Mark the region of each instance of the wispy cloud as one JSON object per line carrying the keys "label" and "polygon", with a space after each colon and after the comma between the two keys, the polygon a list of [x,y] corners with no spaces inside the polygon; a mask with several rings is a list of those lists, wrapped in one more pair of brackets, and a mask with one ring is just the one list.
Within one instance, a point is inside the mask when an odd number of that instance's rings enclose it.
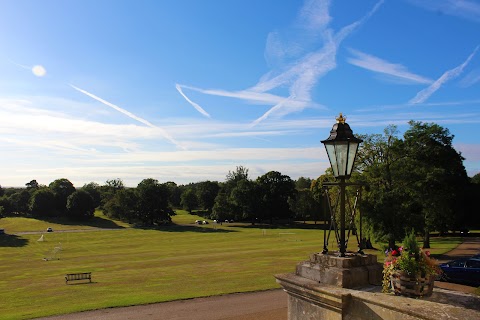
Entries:
{"label": "wispy cloud", "polygon": [[175,85],[177,86],[175,86],[178,92],[183,96],[185,100],[189,103],[199,112],[203,115],[207,117],[207,118],[211,118],[210,114],[205,111],[201,106],[191,100],[184,94],[182,90],[182,86],[178,84]]}
{"label": "wispy cloud", "polygon": [[146,125],[152,128],[156,128],[162,133],[163,137],[178,147],[183,148],[174,138],[163,129],[158,127],[146,120],[142,118],[137,116],[130,112],[120,107],[101,98],[87,91],[70,84],[71,87],[76,90],[102,103],[137,121]]}
{"label": "wispy cloud", "polygon": [[[265,77],[251,89],[252,91],[265,92],[284,85],[289,85],[290,94],[288,98],[278,103],[253,122],[252,125],[256,125],[273,115],[281,113],[283,115],[299,110],[292,109],[285,111],[289,106],[287,102],[293,99],[299,99],[303,101],[310,101],[311,97],[310,94],[313,87],[318,81],[318,80],[336,67],[336,55],[338,47],[344,39],[358,28],[375,13],[384,1],[379,1],[363,18],[343,28],[335,36],[332,29],[326,29],[323,33],[324,46],[318,51],[308,54],[300,59],[284,72],[276,76],[267,78]],[[330,1],[324,1],[321,5],[317,7],[317,14],[323,18],[321,20],[323,24],[327,23],[331,20],[324,18],[330,15],[328,13]],[[307,2],[305,6],[309,6],[312,2]]]}
{"label": "wispy cloud", "polygon": [[[251,90],[234,91],[230,91],[215,89],[203,89],[191,86],[177,84],[178,87],[195,91],[205,94],[217,96],[227,97],[240,99],[251,103],[264,104],[269,104],[274,105],[281,102],[285,100],[285,97],[263,92],[259,92]],[[292,100],[290,103],[294,106],[301,107],[305,105],[306,101]]]}
{"label": "wispy cloud", "polygon": [[475,69],[466,75],[461,81],[461,85],[464,87],[469,87],[479,82],[480,82],[480,69]]}
{"label": "wispy cloud", "polygon": [[417,95],[409,101],[410,104],[414,104],[423,103],[443,85],[447,82],[459,76],[472,59],[480,47],[477,46],[474,50],[464,62],[460,65],[454,68],[447,71],[439,78],[427,88],[417,93]]}
{"label": "wispy cloud", "polygon": [[[251,126],[255,126],[272,117],[282,117],[291,113],[299,112],[308,107],[319,106],[311,101],[311,92],[317,81],[336,67],[336,56],[338,47],[345,38],[357,29],[376,12],[384,0],[379,1],[363,18],[343,28],[336,34],[328,26],[331,20],[329,12],[330,0],[307,0],[300,11],[298,17],[297,25],[301,26],[303,34],[299,36],[295,33],[298,38],[293,41],[282,42],[278,32],[274,32],[275,38],[270,33],[265,52],[279,57],[288,52],[290,56],[301,51],[290,48],[287,46],[301,47],[301,41],[310,42],[314,40],[318,42],[319,36],[323,41],[323,46],[298,57],[285,68],[270,71],[260,78],[257,84],[245,90],[238,91],[210,90],[201,89],[177,84],[176,87],[180,94],[202,114],[209,115],[199,105],[193,102],[183,93],[182,88],[187,88],[207,94],[236,98],[255,103],[272,104],[271,108],[251,123]],[[289,94],[284,97],[267,93],[272,90],[286,88]]]}
{"label": "wispy cloud", "polygon": [[409,72],[407,68],[400,64],[395,64],[381,59],[372,55],[367,54],[355,49],[349,49],[350,53],[355,56],[346,60],[350,63],[354,65],[371,71],[380,73],[406,80],[411,83],[431,84],[434,80]]}
{"label": "wispy cloud", "polygon": [[480,22],[480,3],[472,1],[466,0],[409,0],[409,2],[415,5],[434,12],[458,17],[476,22]]}

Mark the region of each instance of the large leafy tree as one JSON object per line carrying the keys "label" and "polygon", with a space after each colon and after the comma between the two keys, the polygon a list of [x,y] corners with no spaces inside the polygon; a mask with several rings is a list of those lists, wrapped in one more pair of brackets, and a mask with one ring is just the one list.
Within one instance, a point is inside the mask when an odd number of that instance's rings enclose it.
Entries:
{"label": "large leafy tree", "polygon": [[151,225],[158,224],[162,224],[171,221],[171,216],[173,215],[173,211],[170,206],[169,201],[170,195],[168,186],[165,184],[161,184],[155,179],[149,178],[141,181],[136,188],[136,193],[138,197],[138,217],[143,223]]}
{"label": "large leafy tree", "polygon": [[231,191],[230,197],[230,201],[234,204],[239,216],[234,218],[241,219],[250,220],[254,224],[257,219],[261,219],[261,210],[262,206],[260,193],[259,186],[253,181],[246,179],[242,179],[237,182],[235,187]]}
{"label": "large leafy tree", "polygon": [[404,148],[405,156],[401,164],[407,169],[409,174],[404,177],[407,181],[411,197],[416,201],[421,219],[424,237],[424,247],[430,248],[429,235],[432,230],[445,231],[455,226],[456,217],[463,216],[463,199],[469,180],[464,167],[462,155],[454,149],[452,143],[454,136],[445,128],[433,123],[425,123],[414,121],[409,121],[410,128],[404,133]]}
{"label": "large leafy tree", "polygon": [[405,232],[405,228],[409,229],[418,222],[414,217],[415,208],[405,187],[407,183],[404,179],[406,172],[401,160],[404,155],[401,141],[398,136],[397,126],[387,126],[382,134],[360,135],[364,141],[360,146],[357,156],[356,169],[362,175],[354,174],[351,179],[358,179],[367,184],[366,190],[363,194],[361,210],[373,234],[377,239],[382,238],[389,241],[389,247],[395,247],[395,239],[403,239]]}
{"label": "large leafy tree", "polygon": [[40,187],[39,183],[35,180],[31,180],[31,181],[25,184],[27,189],[27,190],[31,190],[35,191],[36,190]]}
{"label": "large leafy tree", "polygon": [[295,218],[299,220],[303,220],[305,224],[307,219],[315,220],[315,222],[318,218],[320,208],[320,204],[315,198],[313,192],[309,189],[302,189],[297,191],[296,197],[290,197],[288,201],[291,211],[295,213]]}
{"label": "large leafy tree", "polygon": [[116,192],[111,199],[107,201],[104,205],[104,212],[109,216],[130,223],[134,222],[137,218],[137,211],[138,197],[134,188],[130,188],[126,189],[121,189]]}
{"label": "large leafy tree", "polygon": [[99,184],[94,182],[91,182],[85,185],[80,189],[86,192],[92,197],[94,208],[97,208],[101,203],[101,188]]}
{"label": "large leafy tree", "polygon": [[263,197],[262,201],[263,203],[263,208],[266,218],[270,220],[270,223],[273,223],[273,219],[277,218],[282,219],[289,219],[293,217],[293,213],[290,209],[288,202],[288,198],[295,196],[295,182],[288,176],[276,171],[271,171],[259,177],[258,177],[256,181],[260,188],[260,191]]}
{"label": "large leafy tree", "polygon": [[362,212],[377,236],[387,236],[391,247],[395,239],[401,239],[404,235],[406,230],[413,229],[424,234],[424,246],[429,248],[429,233],[434,230],[444,231],[454,226],[455,222],[462,212],[462,197],[465,193],[465,187],[468,180],[463,165],[463,157],[452,146],[453,135],[446,129],[436,124],[432,124],[410,121],[410,127],[405,133],[402,139],[398,138],[396,128],[392,126],[386,128],[383,135],[372,135],[362,136],[364,142],[359,150],[357,170],[361,173],[359,179],[368,184],[367,190],[364,194],[362,205]]}
{"label": "large leafy tree", "polygon": [[23,213],[28,213],[29,211],[29,203],[31,195],[27,190],[23,189],[18,191],[14,193],[9,196],[9,200],[11,205],[12,212]]}
{"label": "large leafy tree", "polygon": [[103,186],[99,189],[101,196],[101,204],[100,206],[102,207],[113,198],[116,193],[117,192],[121,190],[125,189],[125,187],[123,182],[120,178],[116,178],[118,179],[107,180]]}
{"label": "large leafy tree", "polygon": [[86,191],[82,190],[79,190],[72,193],[67,199],[67,203],[66,205],[68,217],[73,219],[82,220],[86,220],[91,218],[94,216],[95,206],[94,201],[90,194]]}
{"label": "large leafy tree", "polygon": [[218,220],[220,222],[224,221],[226,219],[232,219],[232,214],[231,216],[232,211],[231,204],[228,200],[228,197],[224,191],[220,191],[217,196],[215,200],[215,203],[212,210],[211,218],[214,219]]}
{"label": "large leafy tree", "polygon": [[66,206],[67,202],[67,198],[76,190],[72,183],[68,179],[62,178],[54,181],[49,184],[49,189],[54,193],[55,197],[55,208],[59,214],[65,214],[67,210]]}
{"label": "large leafy tree", "polygon": [[55,211],[55,195],[51,189],[47,188],[40,188],[33,193],[29,204],[29,208],[32,213],[36,216],[40,217],[44,217],[53,216]]}
{"label": "large leafy tree", "polygon": [[193,188],[186,188],[182,194],[181,197],[181,206],[191,214],[193,209],[197,208],[198,204],[198,199],[196,194]]}
{"label": "large leafy tree", "polygon": [[205,181],[197,184],[196,188],[197,198],[200,206],[205,210],[210,213],[212,212],[212,209],[215,203],[215,199],[219,191],[220,187],[218,183],[219,182]]}

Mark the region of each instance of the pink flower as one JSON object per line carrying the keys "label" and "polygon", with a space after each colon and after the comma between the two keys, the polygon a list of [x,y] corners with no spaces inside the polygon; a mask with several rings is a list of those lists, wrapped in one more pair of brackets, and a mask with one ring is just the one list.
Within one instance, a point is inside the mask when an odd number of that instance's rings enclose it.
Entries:
{"label": "pink flower", "polygon": [[426,256],[429,257],[430,255],[430,251],[425,251]]}

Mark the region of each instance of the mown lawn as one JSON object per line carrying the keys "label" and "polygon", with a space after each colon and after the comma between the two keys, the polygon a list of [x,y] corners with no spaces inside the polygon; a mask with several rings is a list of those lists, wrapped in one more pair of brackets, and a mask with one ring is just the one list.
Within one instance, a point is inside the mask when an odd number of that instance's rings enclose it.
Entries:
{"label": "mown lawn", "polygon": [[[321,251],[323,244],[323,231],[307,228],[272,228],[252,227],[247,224],[232,224],[196,226],[193,222],[200,218],[181,211],[173,220],[183,224],[155,230],[131,228],[124,224],[109,220],[97,213],[97,223],[111,230],[91,231],[97,227],[92,223],[85,225],[65,225],[31,219],[17,218],[0,218],[0,228],[5,228],[8,234],[0,237],[0,319],[23,319],[102,308],[159,302],[180,299],[278,288],[273,275],[278,273],[293,272],[297,262],[308,259],[309,253]],[[67,272],[92,272],[93,284],[65,284],[64,276]],[[47,226],[54,228],[53,233],[43,233],[44,241],[39,243],[40,234],[10,234],[25,231],[45,230]],[[80,230],[73,232],[59,232],[63,230]],[[48,262],[43,258],[57,258]],[[62,249],[54,255],[55,248]],[[355,250],[353,240],[351,250]]]}

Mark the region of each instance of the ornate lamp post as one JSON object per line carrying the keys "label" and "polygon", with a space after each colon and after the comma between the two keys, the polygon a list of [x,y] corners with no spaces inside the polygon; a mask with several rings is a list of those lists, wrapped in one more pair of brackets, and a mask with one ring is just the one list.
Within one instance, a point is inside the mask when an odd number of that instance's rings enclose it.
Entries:
{"label": "ornate lamp post", "polygon": [[349,125],[345,122],[346,118],[340,113],[339,117],[336,118],[337,122],[333,126],[329,137],[325,140],[321,141],[325,146],[334,176],[338,182],[340,189],[340,256],[345,257],[346,248],[345,229],[345,194],[346,180],[350,178],[359,145],[363,140],[356,138],[353,133]]}

